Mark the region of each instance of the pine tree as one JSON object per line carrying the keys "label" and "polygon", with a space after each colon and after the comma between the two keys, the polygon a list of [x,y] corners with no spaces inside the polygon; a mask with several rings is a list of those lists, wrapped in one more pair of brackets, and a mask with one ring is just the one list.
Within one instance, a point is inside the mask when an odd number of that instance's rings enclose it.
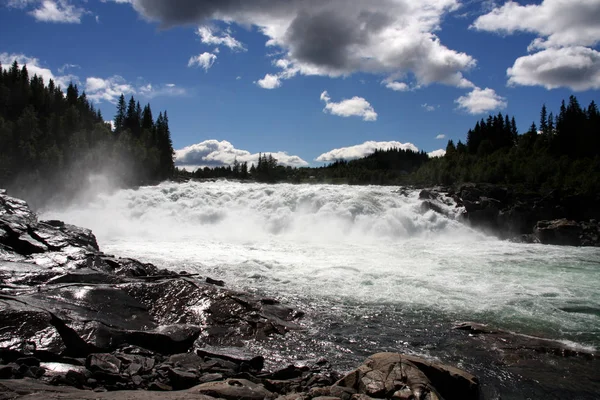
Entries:
{"label": "pine tree", "polygon": [[540,114],[540,125],[539,125],[541,133],[544,135],[548,135],[549,133],[547,119],[547,111],[545,103],[542,107]]}
{"label": "pine tree", "polygon": [[122,93],[119,98],[117,108],[117,112],[114,119],[115,129],[115,133],[118,134],[122,132],[125,128],[126,110],[125,96]]}

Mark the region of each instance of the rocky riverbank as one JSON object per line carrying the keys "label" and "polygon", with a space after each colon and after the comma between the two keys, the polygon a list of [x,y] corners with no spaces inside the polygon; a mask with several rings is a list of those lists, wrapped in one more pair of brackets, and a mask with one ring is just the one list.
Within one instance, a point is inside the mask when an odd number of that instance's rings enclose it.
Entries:
{"label": "rocky riverbank", "polygon": [[518,242],[579,246],[600,246],[600,196],[579,195],[558,191],[554,191],[545,195],[533,192],[526,192],[506,187],[488,184],[464,184],[451,188],[438,188],[421,190],[420,197],[423,201],[422,207],[424,211],[431,209],[437,212],[443,212],[438,204],[446,198],[452,198],[458,206],[464,207],[463,220],[474,228],[482,230],[500,237]]}
{"label": "rocky riverbank", "polygon": [[303,329],[301,322],[303,314],[276,301],[226,289],[222,281],[165,270],[131,259],[116,258],[101,252],[91,231],[57,221],[39,221],[25,202],[0,193],[0,399],[153,399],[221,398],[230,399],[286,399],[337,398],[346,400],[374,398],[423,399],[478,399],[478,381],[473,375],[455,368],[413,357],[392,353],[375,354],[356,370],[344,376],[325,360],[315,360],[299,366],[284,365],[272,370],[263,370],[264,359],[261,355],[249,354],[241,347],[244,342],[262,340],[270,336]]}

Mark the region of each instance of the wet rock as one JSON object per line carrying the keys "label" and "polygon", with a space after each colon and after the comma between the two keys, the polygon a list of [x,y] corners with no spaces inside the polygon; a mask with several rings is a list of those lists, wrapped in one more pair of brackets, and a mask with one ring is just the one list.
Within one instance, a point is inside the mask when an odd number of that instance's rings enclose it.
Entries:
{"label": "wet rock", "polygon": [[260,372],[264,365],[264,357],[260,356],[256,356],[248,353],[240,347],[223,347],[205,346],[205,347],[195,349],[197,354],[204,357],[219,358],[233,362],[239,365],[241,371],[247,371]]}
{"label": "wet rock", "polygon": [[439,398],[454,399],[478,399],[478,384],[476,378],[462,371],[449,367],[429,362],[420,358],[393,353],[378,353],[368,358],[364,364],[341,379],[335,385],[355,390],[359,394],[377,398],[388,398],[392,397],[407,398],[426,398],[435,399]]}
{"label": "wet rock", "polygon": [[581,244],[581,239],[582,227],[575,221],[564,219],[558,219],[560,220],[544,221],[539,221],[534,228],[534,234],[542,244],[567,245],[576,246]]}
{"label": "wet rock", "polygon": [[89,370],[93,372],[100,371],[108,373],[118,374],[120,370],[121,365],[121,361],[116,357],[111,354],[92,354],[87,357],[86,366]]}
{"label": "wet rock", "polygon": [[196,374],[182,370],[182,369],[175,368],[171,369],[171,367],[168,371],[168,375],[170,383],[174,390],[181,390],[190,388],[198,384],[199,380]]}
{"label": "wet rock", "polygon": [[202,384],[194,388],[195,391],[209,396],[231,400],[253,400],[274,399],[276,396],[271,392],[265,389],[263,385],[258,384],[242,379],[227,379],[229,380],[218,382],[211,382]]}
{"label": "wet rock", "polygon": [[3,328],[0,332],[0,348],[7,350],[8,349],[19,350],[30,347],[34,350],[51,352],[57,354],[61,353],[66,347],[60,335],[53,325],[52,320],[52,316],[49,312],[21,301],[21,298],[14,298],[0,295],[0,324]]}
{"label": "wet rock", "polygon": [[151,372],[155,364],[155,360],[153,358],[136,355],[122,354],[118,353],[116,355],[122,363],[122,368],[126,374],[131,376],[139,374],[145,374]]}
{"label": "wet rock", "polygon": [[420,208],[421,213],[425,213],[430,210],[435,212],[439,214],[445,215],[447,214],[443,208],[439,205],[431,201],[425,201],[421,203]]}
{"label": "wet rock", "polygon": [[200,367],[203,363],[203,358],[194,353],[183,353],[181,354],[177,354],[173,355],[168,358],[168,363],[172,364],[172,365],[186,369],[196,369]]}
{"label": "wet rock", "polygon": [[438,199],[439,195],[440,194],[432,190],[427,189],[423,189],[419,194],[419,199],[424,200],[434,200]]}
{"label": "wet rock", "polygon": [[206,283],[212,284],[218,286],[223,287],[225,286],[225,282],[221,280],[217,280],[209,277],[207,277],[205,281],[206,281]]}

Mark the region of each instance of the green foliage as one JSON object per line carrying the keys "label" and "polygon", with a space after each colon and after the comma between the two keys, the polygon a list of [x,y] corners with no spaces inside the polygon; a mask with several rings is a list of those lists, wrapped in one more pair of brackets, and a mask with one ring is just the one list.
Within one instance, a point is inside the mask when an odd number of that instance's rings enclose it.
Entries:
{"label": "green foliage", "polygon": [[545,104],[540,113],[540,123],[539,130],[534,122],[526,133],[518,135],[513,117],[508,124],[508,117],[502,118],[501,114],[478,122],[475,127],[468,131],[466,149],[448,143],[446,157],[429,161],[411,176],[411,182],[421,184],[449,184],[468,181],[519,185],[538,190],[549,190],[562,188],[581,193],[597,193],[600,189],[600,161],[599,157],[600,135],[600,114],[594,101],[586,109],[582,109],[575,97],[571,95],[568,105],[562,102],[559,115],[555,118],[552,113],[548,114]]}
{"label": "green foliage", "polygon": [[40,76],[29,77],[26,65],[20,68],[16,60],[9,69],[4,72],[0,67],[0,187],[7,187],[13,191],[26,194],[28,189],[35,187],[38,197],[49,197],[56,192],[63,191],[74,193],[91,174],[108,172],[116,174],[121,185],[136,185],[154,182],[170,178],[174,172],[173,151],[166,111],[160,115],[154,123],[149,103],[142,109],[132,96],[127,108],[123,94],[119,99],[115,121],[115,131],[103,120],[102,115],[87,99],[85,92],[81,93],[76,85],[70,84],[64,93],[51,79],[46,85]]}

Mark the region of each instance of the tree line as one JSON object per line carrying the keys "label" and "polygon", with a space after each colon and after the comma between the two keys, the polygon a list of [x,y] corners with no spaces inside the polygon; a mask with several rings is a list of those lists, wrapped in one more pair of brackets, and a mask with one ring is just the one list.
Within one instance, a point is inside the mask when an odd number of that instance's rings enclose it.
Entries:
{"label": "tree line", "polygon": [[586,107],[581,107],[575,96],[570,96],[568,102],[562,101],[558,115],[549,114],[545,105],[542,106],[538,125],[534,121],[527,132],[519,135],[513,118],[499,114],[480,121],[467,134],[466,143],[449,141],[446,148],[446,156],[431,160],[416,171],[413,177],[413,182],[423,184],[448,184],[464,182],[483,182],[512,185],[534,190],[546,191],[559,188],[581,193],[596,193],[600,191],[600,113],[594,100]]}
{"label": "tree line", "polygon": [[132,96],[127,105],[122,94],[119,100],[113,130],[110,123],[105,122],[103,115],[72,82],[65,91],[51,79],[47,83],[38,75],[30,76],[26,65],[20,66],[16,61],[6,70],[0,66],[0,187],[7,188],[12,192],[40,203],[59,193],[67,198],[83,185],[91,174],[109,173],[115,177],[118,184],[127,186],[151,183],[170,178],[174,173],[173,151],[169,128],[167,112],[160,112],[158,118],[154,120],[149,103],[143,107]]}

